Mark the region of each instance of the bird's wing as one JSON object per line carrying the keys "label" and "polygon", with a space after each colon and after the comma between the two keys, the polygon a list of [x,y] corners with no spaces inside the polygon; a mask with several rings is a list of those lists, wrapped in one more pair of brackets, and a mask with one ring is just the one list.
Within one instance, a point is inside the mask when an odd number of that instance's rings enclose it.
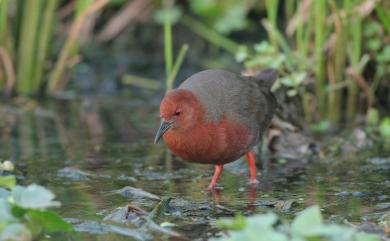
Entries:
{"label": "bird's wing", "polygon": [[186,89],[192,92],[201,102],[205,109],[206,115],[206,121],[215,122],[219,122],[226,116],[230,120],[244,124],[261,135],[262,130],[269,125],[270,120],[272,119],[274,106],[276,103],[270,89],[276,78],[275,72],[271,70],[267,70],[256,77],[243,77],[227,71],[221,70],[206,70],[193,75],[182,83],[179,87],[181,89]]}

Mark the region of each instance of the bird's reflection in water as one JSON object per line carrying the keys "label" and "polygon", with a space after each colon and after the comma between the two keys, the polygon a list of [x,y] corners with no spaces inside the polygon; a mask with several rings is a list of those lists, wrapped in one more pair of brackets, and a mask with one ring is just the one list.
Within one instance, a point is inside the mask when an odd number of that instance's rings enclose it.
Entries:
{"label": "bird's reflection in water", "polygon": [[[257,191],[256,189],[257,185],[253,184],[255,185],[250,185],[250,187],[247,198],[247,202],[246,211],[251,212],[255,211],[256,208],[255,201],[256,203]],[[223,201],[223,196],[222,191],[224,190],[220,188],[216,188],[214,189],[210,189],[210,192],[213,200],[216,205],[221,205],[221,204]]]}

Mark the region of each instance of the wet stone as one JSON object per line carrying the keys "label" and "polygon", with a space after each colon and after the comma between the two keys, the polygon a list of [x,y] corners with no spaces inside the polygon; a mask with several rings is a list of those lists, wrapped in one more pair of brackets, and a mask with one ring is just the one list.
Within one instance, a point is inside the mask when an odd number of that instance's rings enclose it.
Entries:
{"label": "wet stone", "polygon": [[64,168],[59,170],[58,172],[58,176],[61,177],[67,178],[73,181],[84,181],[89,180],[89,177],[93,176],[92,174],[88,173],[72,167],[66,167]]}
{"label": "wet stone", "polygon": [[128,186],[125,187],[121,189],[112,191],[113,193],[117,193],[124,197],[131,198],[145,198],[155,200],[160,200],[160,197],[151,193],[144,191],[144,190]]}
{"label": "wet stone", "polygon": [[388,203],[380,203],[376,205],[377,208],[382,209],[388,209],[390,212],[390,202],[386,202]]}

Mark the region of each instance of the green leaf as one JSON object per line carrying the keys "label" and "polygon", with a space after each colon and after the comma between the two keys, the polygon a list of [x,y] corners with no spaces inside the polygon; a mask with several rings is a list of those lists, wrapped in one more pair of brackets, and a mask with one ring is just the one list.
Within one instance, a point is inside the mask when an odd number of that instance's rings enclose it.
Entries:
{"label": "green leaf", "polygon": [[377,51],[381,48],[382,44],[381,40],[377,38],[372,38],[374,39],[370,39],[365,43],[367,44],[367,48],[372,51]]}
{"label": "green leaf", "polygon": [[389,44],[385,46],[382,51],[378,54],[377,55],[376,59],[377,61],[382,63],[385,64],[390,62],[390,46]]}
{"label": "green leaf", "polygon": [[268,213],[268,214],[257,215],[250,217],[247,220],[249,229],[250,227],[254,227],[257,231],[258,228],[270,228],[277,222],[278,218],[276,214],[272,213]]}
{"label": "green leaf", "polygon": [[242,62],[246,60],[249,56],[248,50],[247,46],[241,45],[240,45],[235,55],[235,58],[237,62]]}
{"label": "green leaf", "polygon": [[319,133],[325,132],[329,129],[330,125],[329,121],[325,120],[322,121],[315,124],[312,124],[310,127],[311,131],[316,132],[321,132]]}
{"label": "green leaf", "polygon": [[16,179],[14,175],[9,175],[5,176],[0,176],[0,187],[11,188],[15,186],[16,184]]}
{"label": "green leaf", "polygon": [[175,6],[168,9],[161,9],[156,11],[154,16],[154,20],[161,25],[164,24],[166,14],[169,16],[170,20],[171,23],[174,24],[179,20],[182,14],[182,10],[179,7]]}
{"label": "green leaf", "polygon": [[55,213],[51,211],[42,211],[32,210],[27,212],[27,216],[30,218],[30,222],[36,223],[40,223],[44,229],[47,233],[64,232],[70,232],[74,231],[73,226],[69,223],[63,220],[60,216]]}
{"label": "green leaf", "polygon": [[18,223],[14,223],[9,225],[3,230],[3,231],[0,236],[0,240],[13,241],[30,241],[32,240],[32,236],[30,231],[27,229],[25,225]]}
{"label": "green leaf", "polygon": [[246,219],[244,216],[239,215],[232,219],[228,218],[226,219],[222,219],[217,222],[218,227],[222,229],[235,230],[241,230],[245,228],[247,224]]}
{"label": "green leaf", "polygon": [[299,215],[295,217],[291,225],[291,229],[293,233],[297,233],[296,234],[305,236],[306,232],[311,229],[318,227],[323,224],[322,216],[320,211],[319,206],[313,206],[306,209],[299,214]]}
{"label": "green leaf", "polygon": [[13,215],[11,211],[11,207],[9,203],[4,199],[0,199],[0,222],[14,222],[18,220],[13,216]]}
{"label": "green leaf", "polygon": [[3,199],[4,197],[4,199],[8,197],[10,192],[7,190],[3,188],[0,188],[0,199]]}
{"label": "green leaf", "polygon": [[379,127],[380,134],[385,138],[389,138],[390,136],[390,117],[388,117],[384,118],[381,122],[381,123]]}
{"label": "green leaf", "polygon": [[55,196],[53,193],[44,187],[34,184],[32,184],[26,187],[20,186],[14,187],[11,193],[12,202],[16,205],[23,208],[30,209],[45,209],[51,207],[56,207],[61,206],[59,202],[53,200]]}
{"label": "green leaf", "polygon": [[219,8],[215,0],[193,0],[191,1],[190,2],[190,6],[191,10],[200,15],[205,16],[216,16],[214,15],[218,14]]}
{"label": "green leaf", "polygon": [[360,232],[355,235],[355,239],[353,240],[358,241],[380,241],[383,240],[376,235],[370,234],[369,234],[361,232]]}
{"label": "green leaf", "polygon": [[316,227],[310,228],[306,230],[304,236],[307,237],[325,237],[329,238],[326,240],[352,240],[352,238],[355,232],[355,230],[351,228],[335,224],[330,224],[332,225],[320,225]]}
{"label": "green leaf", "polygon": [[11,207],[11,211],[14,217],[20,218],[24,217],[24,216],[27,211],[27,209],[17,206],[12,205],[14,206]]}
{"label": "green leaf", "polygon": [[372,126],[376,126],[378,124],[379,120],[379,113],[377,109],[372,108],[368,111],[367,118],[367,123]]}

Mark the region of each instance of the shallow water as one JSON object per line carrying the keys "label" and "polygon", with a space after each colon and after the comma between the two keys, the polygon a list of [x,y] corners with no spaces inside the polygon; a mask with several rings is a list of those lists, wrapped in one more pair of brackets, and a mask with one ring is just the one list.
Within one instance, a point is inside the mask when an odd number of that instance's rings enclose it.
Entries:
{"label": "shallow water", "polygon": [[130,99],[97,101],[93,99],[67,100],[39,104],[27,102],[19,107],[2,107],[0,111],[4,118],[1,124],[0,158],[15,160],[17,167],[17,175],[20,183],[27,184],[35,182],[46,186],[55,192],[62,205],[57,211],[77,228],[78,233],[57,237],[64,240],[130,240],[165,240],[170,234],[166,231],[141,226],[136,222],[125,223],[102,220],[107,216],[113,213],[116,209],[130,204],[149,212],[156,206],[158,202],[142,196],[125,197],[114,191],[127,186],[135,187],[162,197],[172,197],[169,208],[154,220],[157,224],[168,222],[176,225],[168,230],[176,232],[189,239],[205,239],[219,234],[214,221],[220,217],[232,216],[236,213],[252,214],[273,211],[288,217],[312,204],[320,204],[328,221],[361,223],[369,221],[378,222],[385,213],[390,211],[390,151],[379,148],[372,148],[358,152],[352,152],[339,158],[330,157],[295,160],[296,165],[276,164],[269,166],[262,170],[258,186],[253,189],[248,184],[248,172],[245,161],[238,161],[226,167],[220,181],[222,188],[212,193],[206,190],[213,171],[213,166],[184,163],[171,156],[166,150],[163,144],[153,145],[154,132],[158,126],[157,99],[147,103],[140,98]]}

